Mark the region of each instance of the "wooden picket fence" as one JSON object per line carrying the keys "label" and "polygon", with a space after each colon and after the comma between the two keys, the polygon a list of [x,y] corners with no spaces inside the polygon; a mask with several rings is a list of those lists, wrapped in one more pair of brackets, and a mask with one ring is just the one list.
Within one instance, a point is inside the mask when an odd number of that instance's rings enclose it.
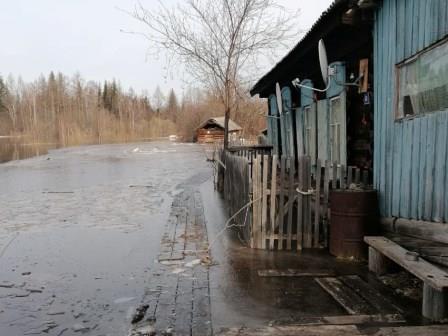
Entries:
{"label": "wooden picket fence", "polygon": [[248,158],[244,156],[232,155],[230,153],[224,154],[224,152],[220,155],[221,161],[225,162],[224,177],[224,196],[230,217],[238,213],[235,217],[233,222],[239,227],[245,240],[249,242],[250,236],[252,218],[252,214],[250,206],[246,206],[251,202],[251,189],[250,162]]}
{"label": "wooden picket fence", "polygon": [[[240,212],[234,219],[236,226],[240,227],[244,237],[252,248],[275,250],[300,250],[304,248],[322,248],[328,246],[328,226],[330,214],[329,196],[332,189],[368,188],[368,172],[352,167],[345,168],[337,163],[323,162],[319,158],[313,168],[309,156],[299,157],[297,161],[293,158],[284,156],[256,154],[252,157],[246,155],[240,156],[233,153],[227,153],[223,159],[226,163],[224,193],[230,215]],[[244,207],[245,211],[239,211]]]}

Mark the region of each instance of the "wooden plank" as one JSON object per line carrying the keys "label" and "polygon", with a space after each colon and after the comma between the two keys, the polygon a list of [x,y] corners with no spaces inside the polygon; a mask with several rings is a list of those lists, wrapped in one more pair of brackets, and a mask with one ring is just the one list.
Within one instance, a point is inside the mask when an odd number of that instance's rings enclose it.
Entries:
{"label": "wooden plank", "polygon": [[[298,235],[297,244],[297,250],[302,250],[303,246],[304,238],[307,233],[304,221],[304,197],[302,193],[297,193],[297,237]],[[303,192],[304,186],[303,179],[304,173],[303,175],[304,165],[304,156],[299,157],[298,174],[298,189]]]}
{"label": "wooden plank", "polygon": [[240,327],[234,328],[225,328],[215,335],[224,336],[269,336],[273,335],[278,336],[311,336],[309,335],[318,336],[363,336],[358,330],[355,325],[315,325],[299,326],[295,325],[293,326],[279,326],[251,328]]}
{"label": "wooden plank", "polygon": [[[411,220],[399,218],[400,219],[386,218],[382,218],[381,223],[383,226],[388,227],[392,230],[398,234],[403,235],[411,236],[435,242],[438,242],[448,244],[448,225],[444,223],[440,223],[423,221]],[[390,226],[394,224],[393,228]]]}
{"label": "wooden plank", "polygon": [[369,186],[368,185],[368,172],[367,170],[363,170],[362,175],[362,185],[365,187]]}
{"label": "wooden plank", "polygon": [[[246,198],[247,196],[247,201],[249,201],[253,199],[253,193],[252,195],[253,187],[253,183],[250,171],[251,169],[251,165],[247,163],[245,171],[247,182],[246,187],[248,192],[247,193]],[[248,214],[248,223],[246,233],[246,240],[250,242],[251,242],[251,238],[253,221],[253,211],[249,211]]]}
{"label": "wooden plank", "polygon": [[446,188],[444,181],[446,180],[446,170],[447,154],[448,132],[445,131],[448,129],[448,113],[444,113],[438,117],[437,128],[437,136],[435,164],[434,181],[435,180],[433,210],[432,208],[433,220],[439,222],[444,221],[448,221],[448,218],[445,218],[445,207],[447,203]]}
{"label": "wooden plank", "polygon": [[448,317],[448,290],[439,290],[431,287],[428,283],[424,282],[423,292],[422,315],[427,318],[433,321],[442,321]]}
{"label": "wooden plank", "polygon": [[[303,209],[304,225],[306,229],[306,233],[307,233],[304,237],[304,248],[311,248],[313,243],[312,234],[313,234],[311,216],[311,195],[306,195],[304,198],[304,205]],[[311,187],[311,168],[310,157],[306,156],[304,159],[303,176],[303,191],[308,192]]]}
{"label": "wooden plank", "polygon": [[180,276],[178,278],[178,282],[176,290],[175,317],[175,322],[174,329],[176,332],[176,334],[183,335],[189,335],[192,326],[192,310],[191,303],[193,299],[193,295],[192,286],[193,288],[192,280]]}
{"label": "wooden plank", "polygon": [[283,239],[284,217],[284,209],[285,187],[285,181],[286,157],[282,155],[281,159],[280,172],[280,189],[279,210],[279,218],[278,220],[279,232],[278,249],[281,250],[283,249]]}
{"label": "wooden plank", "polygon": [[299,269],[285,269],[281,270],[275,269],[265,269],[261,270],[258,270],[258,276],[263,277],[328,277],[334,275],[334,271],[326,269],[318,270],[306,271]]}
{"label": "wooden plank", "polygon": [[384,275],[382,274],[387,274],[393,266],[393,263],[387,258],[379,252],[374,249],[374,248],[369,246],[368,260],[368,264],[369,270],[379,276]]}
{"label": "wooden plank", "polygon": [[401,310],[396,307],[379,292],[370,286],[357,275],[347,275],[338,277],[343,283],[349,287],[364,299],[382,314],[400,314]]}
{"label": "wooden plank", "polygon": [[315,281],[329,294],[351,315],[362,314],[371,314],[375,312],[375,311],[367,302],[339,280],[333,277],[329,277],[325,278],[316,278]]}
{"label": "wooden plank", "polygon": [[350,188],[350,186],[352,183],[353,171],[353,167],[351,166],[349,166],[348,169],[347,183],[347,187]]}
{"label": "wooden plank", "polygon": [[268,176],[269,158],[267,155],[263,155],[263,164],[262,187],[262,212],[261,217],[262,215],[261,232],[261,248],[266,250],[267,221],[267,202],[268,194],[267,196],[268,182]]}
{"label": "wooden plank", "polygon": [[345,181],[346,175],[346,167],[343,165],[341,165],[340,184],[340,189],[346,189],[346,185]]}
{"label": "wooden plank", "polygon": [[258,175],[259,167],[259,160],[257,157],[253,159],[253,167],[252,165],[253,173],[252,185],[253,187],[253,214],[252,231],[251,248],[258,248],[259,226],[259,211],[260,205],[259,207],[260,202],[259,197],[259,173]]}
{"label": "wooden plank", "polygon": [[357,185],[361,184],[360,183],[360,169],[358,168],[356,168],[355,173],[355,178],[354,183]]}
{"label": "wooden plank", "polygon": [[423,326],[408,326],[392,327],[394,328],[388,327],[382,327],[375,336],[435,336],[446,336],[448,333],[448,326],[444,325],[427,325]]}
{"label": "wooden plank", "polygon": [[[294,325],[326,325],[328,324],[335,325],[364,324],[381,323],[403,323],[407,321],[399,314],[374,314],[372,315],[349,315],[327,316],[307,316],[301,317],[294,321]],[[319,336],[323,336],[320,333]],[[376,336],[380,335],[374,334]],[[329,335],[333,336],[332,334]]]}
{"label": "wooden plank", "polygon": [[377,236],[372,236],[368,237],[364,237],[364,241],[369,245],[405,269],[433,287],[433,288],[441,290],[448,287],[448,273],[442,270],[421,258],[417,260],[410,260],[406,256],[409,251],[385,237]]}
{"label": "wooden plank", "polygon": [[292,246],[292,228],[293,210],[293,206],[294,202],[293,202],[295,191],[293,185],[294,187],[294,162],[293,158],[290,157],[288,161],[289,163],[289,172],[288,195],[288,207],[287,230],[287,250],[291,250]]}
{"label": "wooden plank", "polygon": [[328,225],[328,214],[329,208],[328,204],[329,200],[329,181],[330,167],[330,163],[327,159],[326,162],[325,168],[324,183],[324,198],[323,202],[324,218],[323,226],[324,234],[324,247],[328,247],[328,232],[329,234]]}
{"label": "wooden plank", "polygon": [[316,182],[315,203],[315,210],[314,208],[315,216],[314,221],[313,244],[316,249],[319,245],[320,226],[320,211],[321,207],[320,205],[320,201],[321,175],[322,171],[321,170],[321,166],[322,164],[320,159],[317,159],[316,164]]}
{"label": "wooden plank", "polygon": [[262,156],[261,156],[257,154],[257,162],[256,166],[257,172],[257,200],[258,198],[257,205],[257,213],[256,232],[257,234],[255,244],[256,244],[256,248],[260,249],[261,248],[262,226],[262,197],[263,193],[262,186]]}
{"label": "wooden plank", "polygon": [[277,155],[273,155],[272,162],[271,178],[271,182],[270,209],[270,233],[269,246],[270,250],[274,250],[274,237],[273,237],[275,230],[276,208],[276,204],[277,182],[277,171],[278,157]]}
{"label": "wooden plank", "polygon": [[402,323],[406,322],[406,321],[401,314],[375,314],[371,315],[349,315],[337,316],[323,317],[323,319],[326,323],[335,325],[344,324],[357,324],[380,323]]}
{"label": "wooden plank", "polygon": [[333,162],[332,167],[332,190],[337,189],[337,162]]}
{"label": "wooden plank", "polygon": [[337,178],[336,183],[337,181],[336,187],[340,189],[341,187],[342,181],[341,183],[342,175],[342,167],[341,165],[337,165]]}

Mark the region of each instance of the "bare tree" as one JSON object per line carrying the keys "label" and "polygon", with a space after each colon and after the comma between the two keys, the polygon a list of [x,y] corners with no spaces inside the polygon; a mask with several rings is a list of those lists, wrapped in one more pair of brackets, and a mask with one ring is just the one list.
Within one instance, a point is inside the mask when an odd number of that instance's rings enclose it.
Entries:
{"label": "bare tree", "polygon": [[241,85],[249,82],[253,79],[252,74],[263,59],[270,56],[275,57],[278,51],[283,52],[285,45],[294,34],[293,27],[297,27],[295,18],[298,16],[286,12],[284,8],[278,5],[276,0],[187,0],[186,4],[168,8],[160,1],[158,10],[153,11],[147,9],[141,4],[136,7],[132,15],[147,26],[148,30],[144,35],[151,43],[152,47],[166,52],[171,60],[175,59],[181,61],[192,78],[204,84],[205,87],[218,95],[225,111],[225,132],[224,147],[228,148],[228,120],[238,101],[238,90]]}

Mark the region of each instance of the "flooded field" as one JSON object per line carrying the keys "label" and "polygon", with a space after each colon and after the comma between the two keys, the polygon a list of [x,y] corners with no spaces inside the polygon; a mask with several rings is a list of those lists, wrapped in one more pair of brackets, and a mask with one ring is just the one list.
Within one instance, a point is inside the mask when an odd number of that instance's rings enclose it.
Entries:
{"label": "flooded field", "polygon": [[88,146],[57,150],[30,159],[0,164],[0,211],[0,335],[69,335],[81,333],[96,335],[125,335],[129,329],[131,316],[142,296],[158,251],[163,227],[167,219],[172,198],[183,181],[198,173],[212,174],[201,147],[186,144],[164,143]]}

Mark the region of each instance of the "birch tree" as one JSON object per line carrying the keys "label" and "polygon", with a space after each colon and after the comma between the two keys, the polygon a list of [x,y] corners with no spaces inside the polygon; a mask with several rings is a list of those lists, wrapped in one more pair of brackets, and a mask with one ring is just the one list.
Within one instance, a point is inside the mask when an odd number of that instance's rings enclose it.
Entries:
{"label": "birch tree", "polygon": [[184,3],[169,8],[160,1],[158,9],[152,10],[146,9],[141,3],[136,7],[132,14],[135,18],[145,24],[146,30],[143,34],[149,41],[151,46],[157,51],[163,51],[177,68],[180,61],[192,79],[204,85],[206,89],[216,93],[219,97],[225,113],[225,128],[224,147],[228,148],[228,126],[229,118],[234,110],[238,100],[239,87],[246,85],[252,81],[260,63],[268,57],[277,57],[279,51],[283,53],[285,45],[294,35],[296,24],[296,16],[289,13],[274,0],[188,0]]}

